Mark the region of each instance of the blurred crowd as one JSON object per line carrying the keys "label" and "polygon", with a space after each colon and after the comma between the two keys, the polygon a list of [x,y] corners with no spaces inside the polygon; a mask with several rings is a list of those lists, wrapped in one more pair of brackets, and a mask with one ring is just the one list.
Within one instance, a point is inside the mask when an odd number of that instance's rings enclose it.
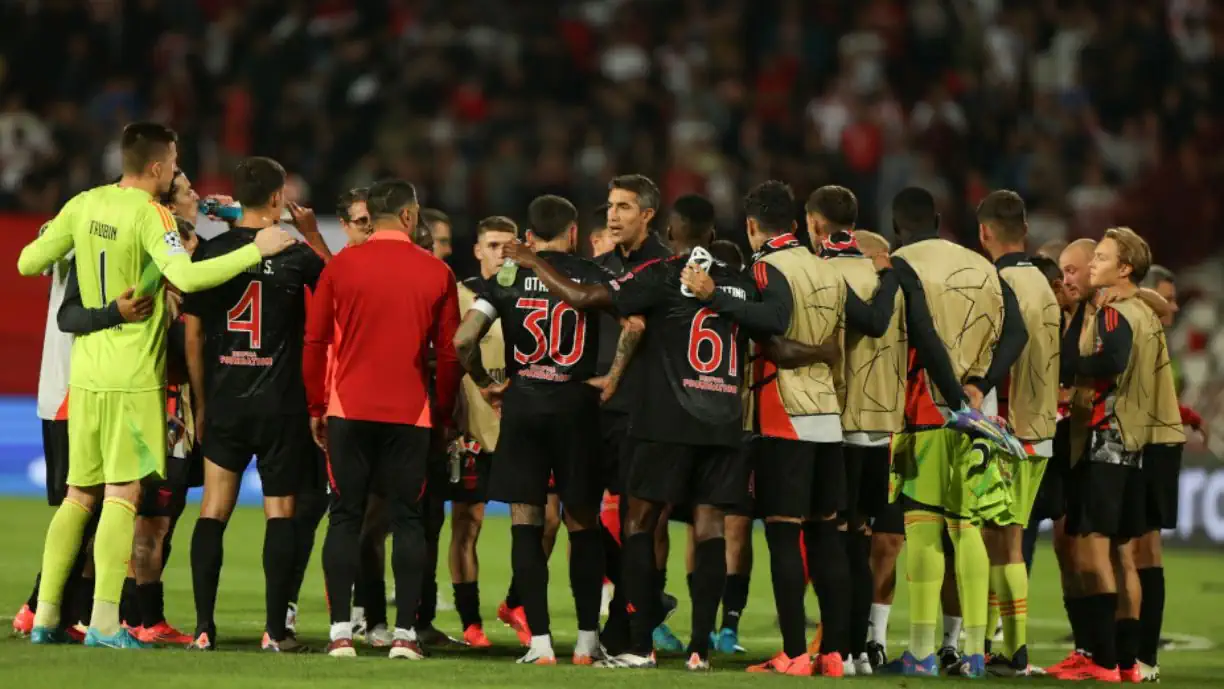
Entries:
{"label": "blurred crowd", "polygon": [[973,242],[972,207],[990,188],[1013,187],[1030,202],[1033,242],[1098,234],[1111,223],[1128,223],[1154,241],[1160,262],[1183,268],[1223,245],[1217,189],[1224,180],[1224,14],[1208,0],[12,0],[0,9],[0,210],[52,211],[74,193],[118,175],[116,138],[124,121],[157,118],[181,132],[180,162],[201,193],[226,193],[234,161],[249,154],[272,155],[292,171],[298,200],[329,210],[337,193],[391,174],[417,182],[429,203],[452,216],[458,246],[478,218],[491,214],[522,215],[534,194],[556,192],[594,209],[615,173],[641,172],[658,179],[667,201],[688,192],[706,193],[718,207],[720,229],[741,235],[740,196],[751,183],[784,178],[801,197],[825,182],[845,184],[860,194],[862,226],[892,233],[886,202],[901,187],[918,184],[934,192],[942,204],[945,230]]}

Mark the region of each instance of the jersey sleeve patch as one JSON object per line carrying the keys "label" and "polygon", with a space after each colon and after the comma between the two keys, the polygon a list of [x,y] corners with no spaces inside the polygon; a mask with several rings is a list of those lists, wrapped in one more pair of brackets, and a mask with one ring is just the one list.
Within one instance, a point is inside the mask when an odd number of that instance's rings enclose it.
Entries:
{"label": "jersey sleeve patch", "polygon": [[186,251],[182,243],[181,238],[177,229],[165,232],[163,236],[163,240],[167,246],[169,255],[186,254]]}

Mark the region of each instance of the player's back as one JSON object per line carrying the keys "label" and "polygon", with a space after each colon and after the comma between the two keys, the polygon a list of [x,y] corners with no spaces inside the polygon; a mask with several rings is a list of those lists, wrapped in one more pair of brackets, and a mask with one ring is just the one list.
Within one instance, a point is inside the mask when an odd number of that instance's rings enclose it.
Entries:
{"label": "player's back", "polygon": [[[325,264],[306,244],[299,243],[278,255],[265,258],[247,271],[214,288],[185,296],[185,311],[201,318],[204,335],[207,397],[218,399],[211,408],[223,413],[265,416],[305,412],[305,399],[301,360],[305,322],[305,289],[314,287]],[[192,260],[198,262],[228,253],[254,241],[257,231],[249,228],[234,227],[197,248]]]}
{"label": "player's back", "polygon": [[971,377],[983,377],[990,365],[994,346],[1001,334],[1004,308],[1000,279],[996,267],[981,255],[947,240],[932,238],[906,245],[894,252],[894,256],[901,258],[911,267],[921,283],[934,327],[949,355],[955,375],[962,382]]}
{"label": "player's back", "polygon": [[[680,277],[689,256],[685,254],[646,264],[614,283],[618,286],[614,302],[623,315],[640,313],[646,317],[646,329],[639,355],[644,358],[646,382],[640,402],[634,409],[630,428],[634,436],[649,440],[697,445],[738,445],[741,440],[743,409],[740,393],[743,381],[746,338],[731,320],[723,318],[694,298],[682,295]],[[715,261],[708,270],[718,289],[740,299],[758,300],[758,292],[748,275]]]}
{"label": "player's back", "polygon": [[[493,277],[482,284],[480,298],[492,305],[501,321],[505,344],[506,375],[519,389],[549,394],[556,392],[557,384],[580,383],[596,376],[600,323],[599,315],[576,310],[549,292],[533,271],[520,267],[512,285],[503,287]],[[601,284],[611,279],[611,274],[593,262],[569,253],[541,251],[540,256],[571,280],[584,284]]]}
{"label": "player's back", "polygon": [[1010,370],[1008,382],[1000,392],[1000,412],[1005,414],[1020,439],[1027,441],[1040,441],[1053,439],[1057,414],[1061,327],[1061,309],[1045,275],[1025,257],[1019,257],[1000,265],[999,273],[1015,295],[1028,336],[1027,343]]}
{"label": "player's back", "polygon": [[164,298],[161,289],[148,289],[159,282],[156,267],[144,244],[146,238],[137,230],[153,219],[165,227],[164,240],[172,253],[184,252],[173,216],[147,193],[136,188],[108,185],[80,193],[60,213],[71,224],[76,268],[82,303],[86,308],[103,308],[130,287],[141,287],[143,292],[151,291],[155,304],[151,317],[144,321],[125,323],[117,327],[77,337],[74,344],[71,380],[73,386],[96,391],[144,391],[161,389],[164,385],[166,330]]}

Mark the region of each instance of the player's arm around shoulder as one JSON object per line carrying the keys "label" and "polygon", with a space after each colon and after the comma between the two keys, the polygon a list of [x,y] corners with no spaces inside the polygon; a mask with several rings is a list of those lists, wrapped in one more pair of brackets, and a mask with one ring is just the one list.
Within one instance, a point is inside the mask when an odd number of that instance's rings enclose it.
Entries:
{"label": "player's arm around shoulder", "polygon": [[42,226],[36,239],[23,248],[18,260],[18,268],[20,275],[28,277],[40,275],[62,258],[73,248],[74,242],[72,230],[78,219],[78,211],[84,191],[69,201],[52,220]]}

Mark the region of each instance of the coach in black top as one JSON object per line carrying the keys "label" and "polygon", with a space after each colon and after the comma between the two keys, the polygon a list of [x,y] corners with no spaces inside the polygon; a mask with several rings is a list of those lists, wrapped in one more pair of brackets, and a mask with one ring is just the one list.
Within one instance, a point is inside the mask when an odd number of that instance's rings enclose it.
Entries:
{"label": "coach in black top", "polygon": [[[247,272],[215,288],[185,297],[188,370],[197,398],[196,414],[205,418],[202,446],[205,459],[205,480],[200,516],[193,533],[191,556],[197,620],[194,647],[211,651],[216,643],[214,610],[222,557],[222,536],[237,499],[243,470],[255,454],[263,489],[267,527],[263,555],[266,583],[266,650],[288,651],[303,648],[286,635],[285,618],[293,571],[295,544],[293,521],[294,499],[304,479],[316,476],[316,457],[310,433],[302,371],[306,288],[313,288],[325,264],[322,259],[303,243],[265,259]],[[286,205],[284,168],[271,158],[253,157],[240,162],[234,174],[235,197],[245,212],[229,231],[202,244],[193,255],[193,261],[203,261],[254,241],[257,230],[277,224]]]}
{"label": "coach in black top", "polygon": [[[477,297],[456,335],[456,347],[465,366],[479,380],[487,380],[480,357],[479,342],[496,319],[502,319],[507,380],[500,435],[494,457],[488,497],[511,504],[513,573],[532,634],[529,651],[519,663],[554,664],[547,599],[548,568],[541,544],[550,473],[555,478],[571,543],[571,585],[574,593],[579,631],[574,662],[588,664],[601,657],[598,636],[600,597],[605,558],[597,517],[603,491],[591,439],[597,437],[599,391],[586,382],[595,377],[600,325],[597,314],[575,309],[555,296],[529,267],[518,269],[511,284],[502,284],[497,276],[476,286]],[[529,207],[528,241],[567,278],[590,285],[606,283],[612,277],[594,263],[571,254],[577,238],[577,209],[566,199],[550,195],[537,197]]]}
{"label": "coach in black top", "polygon": [[[740,395],[746,342],[736,326],[681,292],[680,276],[692,248],[707,246],[712,239],[711,227],[691,235],[672,234],[673,244],[687,251],[679,256],[646,263],[608,285],[579,285],[522,246],[512,246],[508,252],[523,265],[532,268],[550,291],[577,308],[612,307],[619,313],[645,315],[646,330],[642,347],[642,392],[631,414],[630,431],[634,446],[626,477],[626,491],[630,497],[624,540],[623,582],[631,605],[631,649],[602,664],[611,667],[655,667],[651,639],[659,600],[652,581],[655,561],[653,535],[664,504],[695,504],[696,550],[693,578],[693,618],[688,667],[693,670],[708,669],[709,641],[726,575],[726,550],[723,535],[723,506],[738,504],[747,488],[747,461],[742,448],[743,411]],[[715,261],[710,272],[722,289],[738,299],[757,299],[756,287],[746,276]]]}

